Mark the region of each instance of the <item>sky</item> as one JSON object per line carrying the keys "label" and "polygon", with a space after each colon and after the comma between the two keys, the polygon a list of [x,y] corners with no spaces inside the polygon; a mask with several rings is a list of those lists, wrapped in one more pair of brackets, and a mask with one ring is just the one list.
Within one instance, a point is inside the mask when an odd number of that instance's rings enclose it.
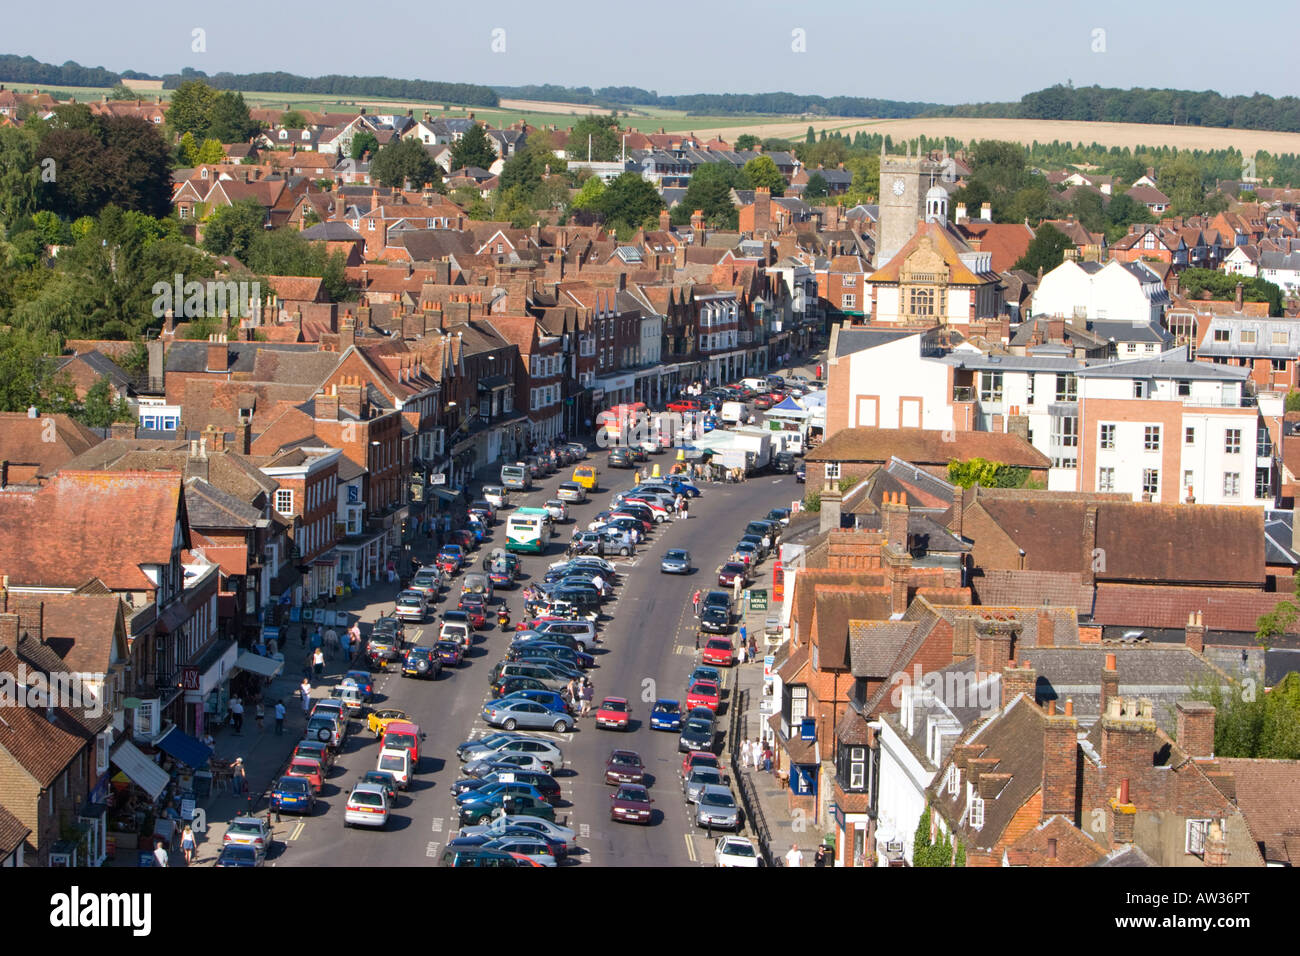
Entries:
{"label": "sky", "polygon": [[[1070,80],[1076,86],[1156,87],[1281,96],[1300,94],[1300,74],[1283,54],[1250,59],[1245,50],[1271,48],[1267,24],[1291,25],[1295,5],[1277,0],[1257,0],[1250,5],[1252,26],[1237,26],[1242,42],[1226,56],[1213,45],[1228,20],[1223,4],[1192,0],[1176,6],[1098,0],[1059,11],[1053,3],[1008,0],[974,3],[883,3],[878,0],[706,0],[692,4],[583,4],[562,0],[499,0],[493,3],[379,0],[369,2],[229,0],[220,4],[164,4],[139,0],[62,0],[54,9],[31,3],[7,5],[0,51],[60,64],[70,59],[84,65],[161,74],[192,67],[208,73],[282,71],[303,75],[356,74],[494,85],[637,86],[664,94],[780,91],[954,104],[1018,99],[1025,93]],[[202,30],[205,50],[195,52],[194,30]]]}

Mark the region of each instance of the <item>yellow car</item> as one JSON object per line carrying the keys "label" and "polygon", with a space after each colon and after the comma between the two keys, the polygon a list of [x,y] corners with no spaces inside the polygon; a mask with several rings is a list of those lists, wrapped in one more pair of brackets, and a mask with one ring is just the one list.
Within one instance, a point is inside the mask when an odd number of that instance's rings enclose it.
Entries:
{"label": "yellow car", "polygon": [[393,708],[373,710],[368,716],[367,725],[369,730],[376,736],[381,736],[388,723],[395,721],[409,721],[409,716],[402,710]]}
{"label": "yellow car", "polygon": [[574,468],[572,481],[578,484],[588,491],[596,490],[597,482],[597,471],[596,467],[589,465],[580,465]]}

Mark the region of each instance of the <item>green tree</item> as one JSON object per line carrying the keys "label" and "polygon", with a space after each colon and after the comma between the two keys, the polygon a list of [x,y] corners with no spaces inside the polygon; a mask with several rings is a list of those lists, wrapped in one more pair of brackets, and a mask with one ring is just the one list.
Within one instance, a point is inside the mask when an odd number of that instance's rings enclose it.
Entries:
{"label": "green tree", "polygon": [[951,482],[963,488],[968,488],[977,483],[984,487],[1005,487],[1014,488],[1023,487],[1029,478],[1029,471],[1025,468],[1012,466],[978,457],[973,457],[967,461],[951,460],[948,465],[948,477]]}
{"label": "green tree", "polygon": [[38,141],[35,128],[0,127],[0,225],[11,225],[35,211],[43,164],[37,155]]}
{"label": "green tree", "polygon": [[1202,172],[1199,166],[1191,156],[1185,153],[1179,153],[1175,158],[1161,166],[1158,179],[1161,190],[1171,199],[1170,212],[1176,216],[1189,216],[1201,213],[1205,197],[1205,191]]}
{"label": "green tree", "polygon": [[572,208],[597,211],[601,208],[601,199],[606,189],[604,181],[598,176],[592,175],[585,180],[571,203]]}
{"label": "green tree", "polygon": [[678,225],[687,225],[695,209],[701,210],[708,225],[716,229],[735,229],[738,224],[738,211],[731,197],[731,189],[744,187],[741,174],[728,163],[706,163],[697,167],[693,173],[683,198],[672,212],[672,222]]}
{"label": "green tree", "polygon": [[137,94],[119,81],[107,94],[107,98],[111,101],[126,101],[135,100],[139,98]]}
{"label": "green tree", "polygon": [[748,188],[755,189],[761,187],[767,187],[773,197],[783,196],[786,184],[784,178],[775,163],[770,157],[760,155],[748,161],[742,169],[743,180],[748,184]]}
{"label": "green tree", "polygon": [[303,129],[307,126],[307,122],[306,118],[302,112],[297,110],[291,110],[282,114],[280,124],[283,128],[293,130],[299,130]]}
{"label": "green tree", "polygon": [[653,185],[635,172],[625,172],[613,180],[600,196],[598,208],[608,222],[623,222],[634,228],[654,218],[663,207],[663,202]]}
{"label": "green tree", "polygon": [[367,152],[373,158],[379,150],[378,138],[371,132],[363,130],[354,134],[350,143],[349,156],[355,160],[360,160]]}
{"label": "green tree", "polygon": [[576,122],[570,131],[567,150],[569,159],[584,161],[588,160],[588,148],[590,142],[590,157],[592,161],[603,162],[613,161],[619,154],[621,147],[621,139],[615,118],[601,115],[589,115]]}
{"label": "green tree", "polygon": [[172,94],[166,114],[166,124],[172,136],[178,138],[188,132],[199,140],[207,137],[212,127],[212,109],[217,97],[217,92],[201,80],[189,80],[182,83]]}
{"label": "green tree", "polygon": [[827,198],[829,194],[829,188],[827,182],[820,172],[814,171],[810,176],[803,192],[801,198],[809,202]]}
{"label": "green tree", "polygon": [[180,138],[177,150],[185,166],[191,168],[199,164],[199,147],[192,133],[187,131]]}
{"label": "green tree", "polygon": [[940,840],[936,843],[931,839],[932,814],[928,805],[923,812],[914,835],[912,859],[913,866],[919,868],[952,867],[953,849],[951,841],[947,834],[940,831]]}
{"label": "green tree", "polygon": [[1254,681],[1230,683],[1226,691],[1217,680],[1193,688],[1191,697],[1211,703],[1216,709],[1214,752],[1216,756],[1282,760],[1300,760],[1300,673],[1290,672],[1267,693],[1261,693],[1254,685]]}
{"label": "green tree", "polygon": [[83,423],[93,428],[107,428],[115,422],[132,420],[130,408],[123,399],[114,400],[110,380],[104,375],[96,381],[87,391],[85,398],[73,416]]}
{"label": "green tree", "polygon": [[755,146],[759,145],[760,139],[755,135],[746,133],[741,135],[736,138],[734,146],[737,151],[749,151],[753,150]]}
{"label": "green tree", "polygon": [[1300,411],[1300,391],[1292,390],[1286,394],[1284,412],[1290,412]]}
{"label": "green tree", "polygon": [[32,226],[39,236],[42,246],[47,248],[68,243],[71,239],[71,232],[67,223],[51,212],[43,210],[32,215]]}
{"label": "green tree", "polygon": [[805,143],[810,144],[815,144],[817,141],[816,136],[816,132],[813,126],[810,124],[807,129],[805,137]]}
{"label": "green tree", "polygon": [[51,162],[50,168],[55,174],[52,180],[39,182],[37,196],[41,205],[69,219],[97,214],[109,204],[165,217],[170,211],[171,185],[171,161],[168,147],[152,124],[139,117],[94,117],[89,128],[52,128],[40,140],[38,152]]}
{"label": "green tree", "polygon": [[371,163],[371,175],[379,184],[393,188],[402,188],[407,181],[416,189],[425,183],[431,183],[440,187],[442,183],[442,170],[430,157],[422,144],[416,138],[390,142],[376,153]]}
{"label": "green tree", "polygon": [[1046,273],[1057,267],[1064,259],[1066,251],[1073,248],[1073,243],[1064,233],[1052,226],[1044,224],[1039,227],[1025,254],[1016,262],[1013,268],[1036,274],[1040,268]]}
{"label": "green tree", "polygon": [[219,164],[225,159],[225,151],[221,142],[215,138],[207,138],[198,149],[196,160],[197,164]]}
{"label": "green tree", "polygon": [[484,127],[475,122],[451,147],[451,166],[453,170],[474,166],[487,170],[498,158]]}
{"label": "green tree", "polygon": [[216,95],[211,105],[209,117],[209,125],[204,138],[211,137],[217,139],[221,143],[246,143],[258,132],[259,125],[251,119],[250,113],[241,92],[227,90]]}
{"label": "green tree", "polygon": [[227,206],[218,207],[204,225],[203,249],[217,256],[232,256],[242,263],[255,239],[263,233],[266,214],[260,203],[253,199],[244,199]]}
{"label": "green tree", "polygon": [[66,411],[75,405],[75,392],[67,381],[56,381],[55,355],[59,353],[62,344],[57,335],[46,333],[34,333],[18,328],[0,327],[0,411],[23,412],[34,406],[42,413]]}

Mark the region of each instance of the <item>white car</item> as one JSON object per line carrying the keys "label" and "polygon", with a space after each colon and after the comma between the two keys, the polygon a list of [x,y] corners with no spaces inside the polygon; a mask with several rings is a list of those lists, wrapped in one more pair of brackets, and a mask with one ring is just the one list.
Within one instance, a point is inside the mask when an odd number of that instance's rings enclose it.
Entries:
{"label": "white car", "polygon": [[344,813],[344,827],[355,826],[364,826],[382,828],[387,824],[390,810],[386,793],[381,785],[376,783],[358,783],[348,797]]}
{"label": "white car", "polygon": [[760,857],[756,848],[751,840],[743,837],[735,836],[724,836],[718,840],[715,846],[715,866],[727,867],[758,868],[761,864]]}
{"label": "white car", "polygon": [[495,508],[499,510],[507,506],[509,499],[509,493],[503,486],[497,485],[484,485],[482,491],[482,498]]}
{"label": "white car", "polygon": [[376,770],[388,772],[392,774],[399,788],[404,789],[409,788],[411,780],[411,765],[410,754],[406,749],[392,748],[384,748],[380,751],[376,766]]}
{"label": "white car", "polygon": [[545,506],[550,516],[554,521],[561,522],[567,520],[568,514],[567,508],[564,501],[557,499],[546,500]]}
{"label": "white car", "polygon": [[507,827],[518,826],[529,828],[550,839],[564,842],[569,850],[576,848],[576,831],[571,828],[537,817],[517,815],[502,815],[494,818],[490,824],[461,827],[458,836],[465,837],[502,833]]}
{"label": "white car", "polygon": [[454,641],[458,642],[467,650],[472,646],[472,635],[469,628],[465,624],[457,622],[449,622],[442,624],[438,640]]}

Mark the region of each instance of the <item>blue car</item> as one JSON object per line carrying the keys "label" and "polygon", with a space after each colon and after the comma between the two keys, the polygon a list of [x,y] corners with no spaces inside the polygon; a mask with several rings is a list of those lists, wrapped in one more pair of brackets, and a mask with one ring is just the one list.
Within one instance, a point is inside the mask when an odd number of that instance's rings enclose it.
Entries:
{"label": "blue car", "polygon": [[286,775],[279,778],[271,790],[270,795],[271,806],[278,811],[310,814],[314,812],[315,797],[311,788],[311,783],[306,777]]}
{"label": "blue car", "polygon": [[650,726],[652,730],[658,730],[680,732],[682,716],[679,701],[674,699],[659,699],[654,702],[650,718]]}
{"label": "blue car", "polygon": [[668,482],[675,492],[680,494],[688,498],[698,498],[701,494],[699,488],[689,481],[679,476],[669,476]]}
{"label": "blue car", "polygon": [[571,712],[567,703],[560,694],[552,691],[540,690],[523,690],[514,692],[499,699],[496,703],[504,703],[508,701],[519,699],[528,700],[539,703],[553,711],[563,714],[567,714]]}

